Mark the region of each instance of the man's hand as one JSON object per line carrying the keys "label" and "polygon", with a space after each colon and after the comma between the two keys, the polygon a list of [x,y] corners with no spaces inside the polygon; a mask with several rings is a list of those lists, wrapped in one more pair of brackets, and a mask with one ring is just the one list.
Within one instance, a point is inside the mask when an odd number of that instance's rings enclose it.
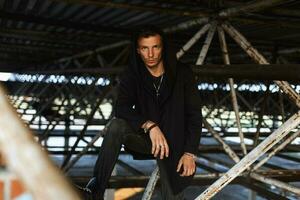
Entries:
{"label": "man's hand", "polygon": [[179,175],[182,176],[190,176],[194,174],[196,169],[196,167],[195,160],[189,155],[183,154],[179,161],[177,168],[177,172],[180,172],[180,169],[183,168],[183,170],[181,174]]}
{"label": "man's hand", "polygon": [[162,159],[169,156],[169,147],[165,138],[162,132],[158,126],[157,126],[150,130],[149,134],[152,144],[152,155],[153,153],[155,158],[156,157],[160,154],[160,159]]}

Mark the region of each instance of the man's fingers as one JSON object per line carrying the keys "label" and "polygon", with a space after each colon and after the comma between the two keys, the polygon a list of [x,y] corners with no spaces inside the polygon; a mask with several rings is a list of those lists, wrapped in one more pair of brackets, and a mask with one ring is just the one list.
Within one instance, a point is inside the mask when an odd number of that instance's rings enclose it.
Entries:
{"label": "man's fingers", "polygon": [[182,161],[180,160],[177,167],[177,172],[179,172],[181,167],[182,167]]}
{"label": "man's fingers", "polygon": [[164,145],[160,145],[160,159],[163,159],[164,157],[165,150],[165,146]]}
{"label": "man's fingers", "polygon": [[183,173],[182,171],[181,176],[186,176],[187,174],[187,170],[184,164],[183,167]]}
{"label": "man's fingers", "polygon": [[169,155],[169,147],[166,141],[164,143],[165,152],[165,156],[168,157]]}
{"label": "man's fingers", "polygon": [[184,168],[182,173],[179,175],[184,176],[190,176],[194,174],[195,170],[195,165],[194,167],[190,166],[185,166],[183,163],[183,168]]}
{"label": "man's fingers", "polygon": [[161,149],[160,150],[160,145],[158,144],[156,144],[155,148],[154,157],[157,157]]}
{"label": "man's fingers", "polygon": [[151,153],[154,154],[155,150],[155,145],[152,144],[152,148]]}
{"label": "man's fingers", "polygon": [[154,141],[152,144],[152,154],[154,154],[154,156],[157,149],[157,145]]}

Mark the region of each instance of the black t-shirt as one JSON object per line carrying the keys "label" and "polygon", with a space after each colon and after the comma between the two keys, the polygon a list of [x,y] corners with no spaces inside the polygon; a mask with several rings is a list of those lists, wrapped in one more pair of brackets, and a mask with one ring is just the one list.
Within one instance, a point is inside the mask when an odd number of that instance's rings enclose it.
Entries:
{"label": "black t-shirt", "polygon": [[153,80],[153,86],[156,92],[156,96],[158,97],[160,93],[160,89],[162,85],[163,79],[163,73],[162,75],[158,77],[152,76]]}
{"label": "black t-shirt", "polygon": [[152,76],[153,78],[153,84],[157,87],[155,88],[159,88],[160,83],[163,75],[162,75],[158,77]]}

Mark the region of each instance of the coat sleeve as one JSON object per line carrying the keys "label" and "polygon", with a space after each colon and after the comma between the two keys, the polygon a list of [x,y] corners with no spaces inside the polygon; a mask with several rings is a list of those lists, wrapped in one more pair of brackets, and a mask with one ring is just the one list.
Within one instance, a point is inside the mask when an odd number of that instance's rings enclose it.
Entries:
{"label": "coat sleeve", "polygon": [[184,91],[185,103],[185,122],[186,126],[185,129],[185,133],[186,139],[185,137],[184,151],[190,153],[197,154],[200,141],[200,139],[202,131],[202,116],[200,98],[198,89],[196,84],[195,77],[191,69],[192,68],[187,67],[184,79],[185,79]]}
{"label": "coat sleeve", "polygon": [[136,104],[137,98],[136,89],[137,85],[136,85],[134,77],[131,76],[127,74],[122,75],[118,89],[118,96],[116,102],[115,115],[117,118],[121,118],[126,120],[134,129],[134,130],[138,131],[141,127],[147,120],[144,116],[142,116],[140,112],[136,109]]}

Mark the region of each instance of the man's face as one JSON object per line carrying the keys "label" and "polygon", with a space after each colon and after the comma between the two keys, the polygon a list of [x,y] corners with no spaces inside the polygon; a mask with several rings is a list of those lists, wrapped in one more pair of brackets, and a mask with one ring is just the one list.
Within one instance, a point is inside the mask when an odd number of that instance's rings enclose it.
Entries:
{"label": "man's face", "polygon": [[159,67],[157,66],[162,65],[162,44],[160,35],[153,35],[155,36],[143,37],[139,39],[138,40],[138,44],[137,51],[139,55],[140,53],[141,58],[147,67],[150,68]]}

